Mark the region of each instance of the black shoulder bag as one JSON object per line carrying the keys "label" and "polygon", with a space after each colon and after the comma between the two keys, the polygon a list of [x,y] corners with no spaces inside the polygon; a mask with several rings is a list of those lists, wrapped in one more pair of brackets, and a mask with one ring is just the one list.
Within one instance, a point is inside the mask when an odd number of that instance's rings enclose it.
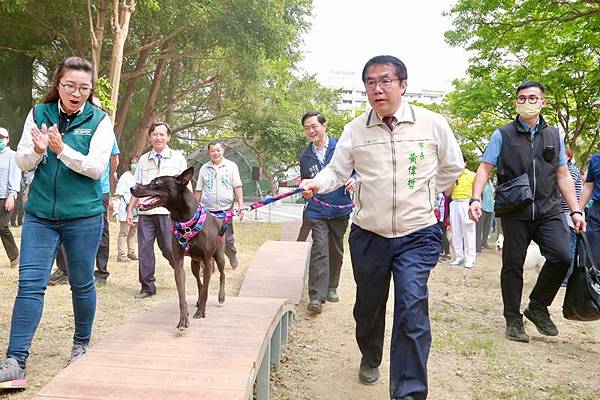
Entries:
{"label": "black shoulder bag", "polygon": [[532,164],[540,144],[543,138],[540,137],[534,145],[527,164],[527,168],[525,172],[517,177],[498,185],[495,191],[495,200],[494,209],[496,216],[500,217],[518,210],[532,203],[534,199],[529,180],[528,172]]}
{"label": "black shoulder bag", "polygon": [[580,321],[592,321],[600,319],[600,272],[596,266],[590,245],[585,231],[577,234],[576,250],[574,260],[574,270],[568,282],[563,305],[563,315],[566,319]]}

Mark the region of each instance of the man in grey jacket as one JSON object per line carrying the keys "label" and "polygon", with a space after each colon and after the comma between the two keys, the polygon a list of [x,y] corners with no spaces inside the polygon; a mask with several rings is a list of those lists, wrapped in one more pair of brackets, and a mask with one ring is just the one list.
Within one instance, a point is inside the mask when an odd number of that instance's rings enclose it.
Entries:
{"label": "man in grey jacket", "polygon": [[368,61],[364,67],[362,77],[372,110],[347,123],[331,161],[315,178],[301,182],[305,196],[310,198],[317,193],[328,193],[343,185],[354,169],[360,178],[357,187],[349,242],[354,276],[357,287],[354,315],[356,322],[356,337],[362,356],[358,377],[362,383],[373,384],[378,380],[385,332],[385,312],[391,275],[394,280],[395,299],[390,362],[390,398],[424,400],[427,396],[427,361],[431,343],[427,283],[430,271],[437,263],[441,246],[441,232],[434,214],[436,192],[444,191],[456,181],[464,166],[463,159],[459,146],[447,122],[442,116],[425,109],[407,104],[403,97],[407,84],[406,66],[394,56],[377,56]]}

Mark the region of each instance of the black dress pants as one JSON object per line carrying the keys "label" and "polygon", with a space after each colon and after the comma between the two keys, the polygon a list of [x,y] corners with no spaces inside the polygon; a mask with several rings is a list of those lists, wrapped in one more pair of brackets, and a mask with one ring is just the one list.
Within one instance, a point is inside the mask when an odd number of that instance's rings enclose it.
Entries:
{"label": "black dress pants", "polygon": [[555,216],[536,221],[512,219],[506,216],[502,218],[501,222],[504,235],[504,244],[502,257],[501,286],[504,308],[504,316],[507,320],[522,318],[520,309],[523,286],[523,266],[529,245],[532,240],[539,245],[541,254],[547,259],[528,298],[542,305],[548,306],[552,303],[568,270],[570,262],[570,247],[568,226],[561,213]]}

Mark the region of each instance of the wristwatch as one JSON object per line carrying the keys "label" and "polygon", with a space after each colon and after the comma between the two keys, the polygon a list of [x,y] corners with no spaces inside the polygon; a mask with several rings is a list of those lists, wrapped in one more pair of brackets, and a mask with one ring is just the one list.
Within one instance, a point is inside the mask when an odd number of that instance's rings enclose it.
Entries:
{"label": "wristwatch", "polygon": [[479,198],[473,197],[469,200],[469,206],[474,202],[481,202],[481,200]]}

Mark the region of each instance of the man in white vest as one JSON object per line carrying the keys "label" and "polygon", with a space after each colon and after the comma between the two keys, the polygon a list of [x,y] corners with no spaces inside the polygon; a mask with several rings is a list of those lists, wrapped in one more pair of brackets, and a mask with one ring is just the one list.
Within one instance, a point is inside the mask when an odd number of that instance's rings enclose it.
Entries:
{"label": "man in white vest", "polygon": [[[142,299],[155,295],[156,291],[154,272],[155,266],[154,241],[156,240],[163,255],[173,267],[172,252],[172,224],[168,210],[162,207],[158,207],[147,211],[139,211],[138,232],[139,281],[141,285],[141,290],[135,297]],[[168,123],[156,122],[150,126],[149,133],[152,149],[140,157],[134,179],[136,184],[148,184],[153,179],[159,176],[174,176],[179,174],[187,168],[187,163],[184,156],[179,152],[170,148],[167,144],[171,138],[171,131]],[[138,198],[132,196],[127,211],[127,221],[131,226],[133,223],[133,211],[138,202]]]}

